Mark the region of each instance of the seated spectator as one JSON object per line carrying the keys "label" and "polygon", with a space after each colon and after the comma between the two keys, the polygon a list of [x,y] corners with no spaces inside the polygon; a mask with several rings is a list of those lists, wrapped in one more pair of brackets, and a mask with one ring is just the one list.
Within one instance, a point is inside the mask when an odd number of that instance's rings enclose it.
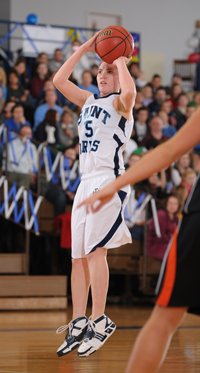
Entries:
{"label": "seated spectator", "polygon": [[19,81],[22,86],[26,89],[29,89],[29,78],[27,70],[26,62],[26,58],[22,56],[19,56],[13,68],[17,73],[19,77]]}
{"label": "seated spectator", "polygon": [[133,110],[133,115],[135,119],[136,117],[136,113],[139,108],[143,107],[143,106],[142,102],[144,97],[142,91],[138,89],[137,88],[137,92],[135,100],[135,104]]}
{"label": "seated spectator", "polygon": [[45,103],[37,107],[34,114],[34,124],[33,131],[35,132],[38,125],[44,120],[46,113],[49,109],[53,109],[57,111],[59,115],[59,120],[63,111],[62,107],[56,104],[57,98],[57,96],[54,90],[47,90],[45,93]]}
{"label": "seated spectator", "polygon": [[[91,69],[90,68],[90,63],[89,59],[87,55],[83,55],[76,65],[73,70],[73,75],[74,79],[79,83],[77,84],[81,84],[81,80],[83,71]],[[68,52],[66,56],[66,60],[67,59],[81,46],[81,42],[78,40],[76,39],[72,41],[71,46],[71,51]]]}
{"label": "seated spectator", "polygon": [[183,173],[184,175],[187,170],[191,170],[192,168],[190,166],[191,162],[191,158],[189,153],[185,153],[187,154],[182,155],[175,163],[173,166],[178,172],[182,179]]}
{"label": "seated spectator", "polygon": [[181,85],[182,81],[182,78],[180,74],[176,73],[174,73],[171,79],[171,83],[170,86],[165,87],[167,95],[170,95],[172,86],[175,84],[177,84]]}
{"label": "seated spectator", "polygon": [[[45,103],[45,93],[47,90],[51,90],[56,92],[57,95],[57,91],[52,81],[50,80],[46,80],[44,83],[43,87],[41,89],[37,99],[38,104],[37,104],[38,106],[44,103]],[[58,99],[56,103],[58,104]],[[61,103],[60,106],[62,106]]]}
{"label": "seated spectator", "polygon": [[165,100],[160,106],[160,110],[162,110],[166,111],[166,113],[170,116],[172,112],[172,102],[168,100]]}
{"label": "seated spectator", "polygon": [[146,149],[146,151],[150,151],[157,147],[159,144],[160,146],[160,141],[152,137],[153,138],[150,138],[146,141],[144,149]]}
{"label": "seated spectator", "polygon": [[92,75],[90,71],[89,70],[85,70],[82,74],[82,84],[79,84],[78,86],[79,88],[90,92],[99,96],[100,93],[98,87],[92,84]]}
{"label": "seated spectator", "polygon": [[136,87],[141,88],[142,88],[147,85],[147,83],[144,71],[139,70],[137,77],[137,79],[135,81]]}
{"label": "seated spectator", "polygon": [[166,100],[160,105],[160,109],[158,110],[163,110],[168,114],[169,118],[169,124],[173,126],[174,127],[176,126],[177,122],[172,110],[172,102],[167,100]]}
{"label": "seated spectator", "polygon": [[58,133],[59,141],[60,145],[66,147],[71,146],[73,142],[73,138],[77,135],[77,131],[76,127],[73,123],[73,112],[69,109],[65,109],[62,114],[60,120],[60,122],[58,126]]}
{"label": "seated spectator", "polygon": [[51,75],[53,72],[57,72],[63,63],[64,62],[62,50],[60,48],[56,48],[58,49],[55,49],[53,57],[49,62],[48,65],[50,72]]}
{"label": "seated spectator", "polygon": [[19,103],[24,107],[25,113],[26,118],[31,122],[31,125],[33,123],[33,119],[34,105],[33,100],[31,96],[28,92],[19,82],[19,77],[16,71],[15,70],[11,70],[9,74],[8,79],[9,83],[7,91],[7,101],[12,101],[16,103]]}
{"label": "seated spectator", "polygon": [[159,110],[158,112],[158,116],[162,119],[163,122],[163,126],[162,133],[170,138],[177,132],[176,128],[169,124],[169,117],[167,113],[163,110]]}
{"label": "seated spectator", "polygon": [[182,176],[182,181],[181,185],[182,185],[186,188],[187,192],[187,194],[186,198],[188,198],[189,195],[194,183],[196,178],[196,174],[194,170],[191,169],[186,171],[185,172]]}
{"label": "seated spectator", "polygon": [[132,137],[132,138],[138,145],[149,132],[150,130],[148,124],[147,124],[149,113],[148,109],[146,107],[142,107],[138,109],[136,113],[136,120],[134,124],[134,134]]}
{"label": "seated spectator", "polygon": [[[65,189],[62,188],[61,178],[60,176],[58,184],[54,184],[51,182],[49,183],[45,194],[45,198],[51,202],[54,206],[54,215],[57,216],[63,214],[66,210],[67,205],[72,205],[76,191],[76,188],[73,192],[69,190],[69,179],[67,183],[66,184],[67,178],[67,174],[65,170],[64,173],[66,186],[65,184]],[[79,176],[79,161],[76,160],[76,153],[74,148],[67,148],[64,153],[64,156],[68,158],[69,165],[70,169],[70,179],[72,185],[72,187]]]}
{"label": "seated spectator", "polygon": [[[166,185],[166,177],[165,170],[161,170],[160,174],[156,173],[152,175],[147,179],[139,183],[134,187],[138,190],[149,194],[153,196],[152,197],[156,199],[156,205],[160,204],[158,202],[162,200],[168,196],[167,194]],[[148,219],[152,217],[152,209],[150,203],[148,206]]]}
{"label": "seated spectator", "polygon": [[37,67],[39,63],[43,63],[47,64],[48,67],[48,63],[49,61],[47,53],[43,52],[42,52],[40,53],[39,53],[32,68],[31,72],[31,76],[32,78],[35,74],[37,69]]}
{"label": "seated spectator", "polygon": [[6,102],[7,96],[7,78],[5,70],[1,67],[0,68],[0,87],[1,87],[3,91],[3,95],[2,97]]}
{"label": "seated spectator", "polygon": [[196,108],[200,107],[200,92],[196,92],[193,97],[192,103],[196,106],[194,107],[198,107]]}
{"label": "seated spectator", "polygon": [[128,69],[132,77],[136,80],[138,76],[139,71],[139,67],[138,63],[134,62],[130,62],[129,66],[128,64]]}
{"label": "seated spectator", "polygon": [[[12,140],[12,143],[8,143],[8,154],[7,152],[8,159],[7,168],[8,174],[8,178],[17,183],[24,186],[28,189],[33,185],[35,185],[36,181],[36,176],[38,165],[38,159],[36,146],[30,142],[32,135],[32,130],[29,126],[25,125],[20,128],[18,136]],[[5,160],[3,163],[3,169],[5,172]]]}
{"label": "seated spectator", "polygon": [[5,121],[5,125],[9,130],[19,132],[19,131],[23,126],[27,126],[31,127],[31,125],[29,121],[27,121],[24,115],[24,109],[22,105],[20,104],[16,104],[12,107],[11,112],[11,117]]}
{"label": "seated spectator", "polygon": [[142,156],[143,153],[142,152],[140,153],[136,151],[138,150],[134,151],[133,154],[132,152],[128,159],[128,161],[125,165],[125,169],[127,169],[139,161]]}
{"label": "seated spectator", "polygon": [[185,93],[181,93],[178,97],[177,99],[178,105],[172,112],[174,116],[176,119],[177,125],[176,123],[176,128],[177,130],[181,128],[185,123],[187,119],[186,116],[186,114],[187,106],[189,102],[188,97]]}
{"label": "seated spectator", "polygon": [[165,168],[166,182],[166,193],[169,194],[173,192],[175,187],[180,185],[182,181],[182,179],[179,174],[177,170],[172,167],[172,165],[170,165],[166,170]]}
{"label": "seated spectator", "polygon": [[6,101],[3,111],[0,116],[0,123],[4,123],[6,120],[10,119],[12,115],[11,111],[14,106],[16,105],[15,102],[9,101],[7,103]]}
{"label": "seated spectator", "polygon": [[44,85],[39,94],[38,99],[38,106],[44,104],[45,102],[45,92],[48,90],[52,90],[56,93],[57,97],[56,104],[59,106],[63,107],[66,106],[67,108],[70,103],[68,99],[57,89],[56,88],[53,83],[52,80],[48,80],[46,81],[45,81]]}
{"label": "seated spectator", "polygon": [[160,75],[158,74],[154,74],[151,81],[148,84],[152,87],[153,93],[154,95],[158,89],[162,84],[162,80]]}
{"label": "seated spectator", "polygon": [[90,69],[92,76],[92,84],[96,86],[97,86],[97,80],[98,68],[99,68],[97,64],[92,64],[90,68]]}
{"label": "seated spectator", "polygon": [[186,109],[186,120],[188,120],[193,114],[196,110],[196,107],[192,105],[190,104],[192,103],[189,103]]}
{"label": "seated spectator", "polygon": [[183,94],[183,91],[181,85],[176,83],[177,84],[173,84],[170,91],[170,97],[166,99],[171,102],[172,106],[172,110],[176,109],[176,108],[178,105],[178,97],[182,92]]}
{"label": "seated spectator", "polygon": [[143,96],[142,104],[146,107],[147,106],[151,103],[153,102],[153,94],[152,87],[148,84],[144,86],[142,90]]}
{"label": "seated spectator", "polygon": [[173,195],[177,196],[177,197],[179,201],[180,206],[178,212],[178,217],[180,221],[183,216],[183,212],[184,206],[187,196],[187,192],[186,188],[182,185],[181,184],[177,186],[176,186],[173,191]]}
{"label": "seated spectator", "polygon": [[53,146],[58,145],[59,143],[58,129],[57,124],[59,120],[59,115],[57,111],[53,109],[49,109],[46,113],[44,120],[38,125],[35,132],[34,133],[34,137],[37,141],[42,142],[46,142],[48,145]]}
{"label": "seated spectator", "polygon": [[49,79],[48,67],[46,63],[39,63],[37,66],[36,71],[33,77],[31,78],[30,83],[30,92],[33,98],[36,99],[37,99],[40,93],[40,92],[44,85],[45,81]]}
{"label": "seated spectator", "polygon": [[27,99],[25,92],[25,88],[21,85],[20,85],[18,73],[14,70],[11,70],[11,71],[8,76],[8,80],[7,99],[5,100],[10,101],[12,101],[16,103],[24,103]]}
{"label": "seated spectator", "polygon": [[165,88],[160,86],[156,91],[154,94],[154,99],[148,106],[149,112],[150,110],[151,115],[156,115],[159,110],[161,105],[166,99],[166,93]]}
{"label": "seated spectator", "polygon": [[161,235],[161,237],[157,237],[156,233],[155,226],[153,219],[149,223],[147,235],[147,255],[162,261],[167,248],[171,238],[172,238],[174,231],[178,223],[178,218],[177,213],[179,209],[179,200],[174,194],[168,197],[166,204],[166,210],[161,209],[157,211],[158,219]]}
{"label": "seated spectator", "polygon": [[149,122],[150,131],[149,134],[147,134],[139,144],[141,146],[146,146],[147,141],[151,139],[155,139],[155,140],[159,141],[159,144],[169,139],[169,137],[163,134],[162,131],[163,126],[162,119],[158,116],[154,116]]}

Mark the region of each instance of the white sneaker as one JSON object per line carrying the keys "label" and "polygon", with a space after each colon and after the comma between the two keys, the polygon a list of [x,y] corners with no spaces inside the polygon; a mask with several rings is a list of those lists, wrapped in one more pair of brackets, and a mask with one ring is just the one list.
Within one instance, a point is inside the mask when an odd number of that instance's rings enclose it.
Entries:
{"label": "white sneaker", "polygon": [[65,355],[77,348],[82,340],[87,330],[88,323],[88,319],[84,316],[85,317],[80,317],[73,320],[67,325],[61,326],[61,327],[57,329],[56,333],[59,334],[68,329],[69,329],[64,341],[57,351],[57,355],[60,357]]}
{"label": "white sneaker", "polygon": [[83,357],[88,356],[92,354],[98,350],[100,348],[101,348],[108,338],[112,335],[116,328],[116,325],[105,315],[103,315],[93,321],[89,320],[87,331],[85,335],[82,343],[79,347],[77,352],[80,357]]}

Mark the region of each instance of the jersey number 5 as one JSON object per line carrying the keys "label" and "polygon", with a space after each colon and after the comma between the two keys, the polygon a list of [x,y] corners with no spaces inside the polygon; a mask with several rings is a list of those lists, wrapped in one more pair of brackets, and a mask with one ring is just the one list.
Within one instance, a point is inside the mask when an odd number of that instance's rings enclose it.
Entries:
{"label": "jersey number 5", "polygon": [[93,129],[90,125],[94,122],[91,120],[86,121],[84,122],[85,128],[87,132],[85,132],[85,136],[89,138],[93,136]]}

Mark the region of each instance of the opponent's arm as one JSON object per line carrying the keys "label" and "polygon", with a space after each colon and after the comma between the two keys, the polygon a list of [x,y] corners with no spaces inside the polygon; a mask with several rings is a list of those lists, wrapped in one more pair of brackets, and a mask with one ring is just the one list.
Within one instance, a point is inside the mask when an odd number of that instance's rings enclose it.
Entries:
{"label": "opponent's arm", "polygon": [[[130,184],[134,184],[149,177],[153,174],[167,167],[168,167],[182,155],[190,151],[200,142],[200,109],[198,109],[186,123],[171,139],[160,145],[140,159],[136,164],[132,166],[121,176],[101,190],[95,193],[90,197],[81,203],[81,205],[85,204],[88,213],[90,207],[94,211],[98,211],[102,206],[110,200],[116,192],[126,185]],[[101,201],[97,206],[94,202]]]}
{"label": "opponent's arm", "polygon": [[59,91],[72,102],[81,107],[82,107],[87,99],[91,94],[89,91],[82,90],[73,83],[68,80],[75,66],[81,58],[86,52],[95,52],[95,40],[98,35],[98,33],[90,39],[79,47],[66,61],[61,67],[56,74],[53,80],[53,82]]}

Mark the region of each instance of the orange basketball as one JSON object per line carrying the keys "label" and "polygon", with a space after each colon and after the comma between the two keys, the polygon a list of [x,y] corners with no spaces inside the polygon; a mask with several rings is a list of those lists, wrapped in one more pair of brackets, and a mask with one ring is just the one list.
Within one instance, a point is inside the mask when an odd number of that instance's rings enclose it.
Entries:
{"label": "orange basketball", "polygon": [[107,63],[112,64],[114,60],[120,57],[120,56],[124,56],[128,58],[132,56],[134,47],[134,42],[132,36],[129,31],[124,28],[120,26],[111,26],[102,30],[99,34],[96,39],[95,46],[96,52],[103,61]]}

